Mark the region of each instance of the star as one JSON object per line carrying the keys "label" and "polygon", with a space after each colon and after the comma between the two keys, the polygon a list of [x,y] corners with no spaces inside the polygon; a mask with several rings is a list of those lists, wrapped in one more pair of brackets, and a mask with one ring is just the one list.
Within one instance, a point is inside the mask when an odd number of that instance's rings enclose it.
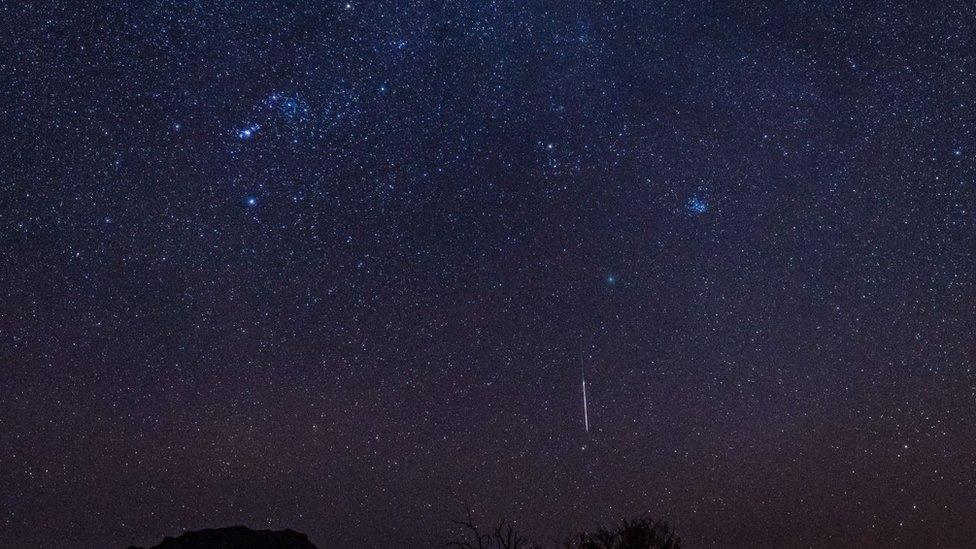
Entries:
{"label": "star", "polygon": [[697,196],[691,196],[687,201],[685,206],[687,211],[693,214],[703,214],[707,212],[709,208],[709,204],[708,201],[701,197]]}
{"label": "star", "polygon": [[237,137],[242,140],[248,140],[256,133],[261,129],[261,125],[254,123],[247,126],[241,129],[236,132]]}

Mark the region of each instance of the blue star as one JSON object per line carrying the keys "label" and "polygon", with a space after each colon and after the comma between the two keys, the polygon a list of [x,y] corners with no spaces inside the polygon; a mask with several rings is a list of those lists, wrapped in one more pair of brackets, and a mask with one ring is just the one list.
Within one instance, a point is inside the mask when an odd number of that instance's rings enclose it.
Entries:
{"label": "blue star", "polygon": [[698,196],[692,196],[687,201],[685,206],[687,211],[694,214],[703,214],[707,212],[709,208],[709,204],[707,200]]}
{"label": "blue star", "polygon": [[236,134],[239,139],[244,140],[250,139],[251,137],[261,129],[261,125],[254,123],[256,124],[251,124],[237,131]]}
{"label": "blue star", "polygon": [[605,276],[605,280],[606,284],[611,285],[615,284],[617,282],[617,278],[616,275],[612,274],[608,274]]}
{"label": "blue star", "polygon": [[257,201],[256,197],[250,196],[246,198],[245,202],[247,206],[252,207],[256,206],[257,205]]}

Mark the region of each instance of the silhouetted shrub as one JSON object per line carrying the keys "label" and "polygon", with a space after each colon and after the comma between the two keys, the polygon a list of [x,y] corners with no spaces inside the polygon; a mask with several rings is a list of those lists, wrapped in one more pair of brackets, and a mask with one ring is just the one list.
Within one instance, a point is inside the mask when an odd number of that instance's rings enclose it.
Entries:
{"label": "silhouetted shrub", "polygon": [[609,530],[601,527],[591,533],[580,533],[572,537],[565,542],[565,549],[681,549],[682,545],[680,539],[666,522],[645,518],[630,521],[624,520],[615,530]]}
{"label": "silhouetted shrub", "polygon": [[459,531],[455,539],[446,543],[445,547],[454,547],[462,549],[489,549],[493,548],[504,549],[540,549],[539,545],[531,545],[527,538],[521,536],[503,519],[499,522],[491,533],[482,533],[474,522],[472,510],[466,507],[466,519],[452,521]]}
{"label": "silhouetted shrub", "polygon": [[[564,543],[564,549],[682,549],[682,542],[666,522],[645,518],[626,520],[613,529],[598,527],[594,532],[582,532],[568,538]],[[465,507],[466,519],[450,521],[459,529],[456,538],[443,545],[460,549],[541,549],[541,545],[529,543],[528,538],[519,535],[503,518],[491,533],[483,533],[474,522],[471,508]]]}

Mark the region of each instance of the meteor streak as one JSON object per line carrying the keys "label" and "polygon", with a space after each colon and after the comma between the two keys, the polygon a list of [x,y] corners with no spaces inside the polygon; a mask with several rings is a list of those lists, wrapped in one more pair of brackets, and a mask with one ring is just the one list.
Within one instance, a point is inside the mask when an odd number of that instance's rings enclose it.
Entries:
{"label": "meteor streak", "polygon": [[582,386],[584,420],[585,429],[588,434],[589,429],[588,416],[587,402],[586,391],[585,374],[583,358],[583,354],[581,352],[580,357]]}

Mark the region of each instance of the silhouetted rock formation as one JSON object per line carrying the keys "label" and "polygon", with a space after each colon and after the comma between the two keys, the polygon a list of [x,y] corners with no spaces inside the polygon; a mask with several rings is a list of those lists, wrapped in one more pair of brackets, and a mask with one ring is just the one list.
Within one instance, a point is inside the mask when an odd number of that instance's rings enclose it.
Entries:
{"label": "silhouetted rock formation", "polygon": [[[286,529],[281,531],[261,530],[257,531],[241,526],[216,529],[209,529],[185,533],[176,538],[166,537],[161,543],[149,549],[317,549],[309,540],[305,534]],[[143,549],[134,546],[128,549]]]}

